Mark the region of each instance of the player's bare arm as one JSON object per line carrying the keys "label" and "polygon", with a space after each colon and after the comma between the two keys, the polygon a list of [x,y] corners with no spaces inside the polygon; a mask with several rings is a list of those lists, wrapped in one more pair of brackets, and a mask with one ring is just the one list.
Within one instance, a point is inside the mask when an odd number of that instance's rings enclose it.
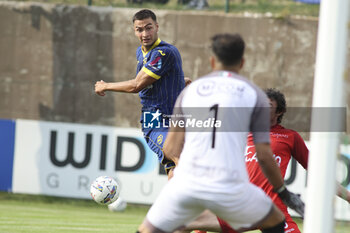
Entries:
{"label": "player's bare arm", "polygon": [[350,193],[346,188],[341,185],[342,184],[337,183],[337,196],[338,196],[349,203],[350,205]]}
{"label": "player's bare arm", "polygon": [[269,143],[259,143],[255,145],[259,164],[261,167],[265,176],[273,186],[275,191],[284,203],[289,207],[293,209],[303,217],[304,215],[304,204],[300,198],[300,197],[293,193],[288,191],[289,190],[285,187],[283,179],[277,164],[274,158],[273,159],[273,154]]}
{"label": "player's bare arm", "polygon": [[255,147],[259,164],[263,171],[266,177],[276,190],[277,190],[283,186],[284,182],[279,168],[274,158],[273,159],[273,154],[269,143],[259,143],[255,145]]}
{"label": "player's bare arm", "polygon": [[184,139],[185,133],[184,128],[176,127],[171,127],[166,139],[164,143],[163,152],[166,158],[172,161],[177,165],[179,158],[183,148],[184,143]]}
{"label": "player's bare arm", "polygon": [[146,87],[157,81],[156,79],[152,77],[147,74],[142,70],[137,74],[136,78],[130,80],[119,82],[109,83],[102,81],[104,80],[98,81],[96,82],[95,87],[95,93],[101,96],[105,96],[105,92],[108,91],[120,92],[133,93],[137,93]]}

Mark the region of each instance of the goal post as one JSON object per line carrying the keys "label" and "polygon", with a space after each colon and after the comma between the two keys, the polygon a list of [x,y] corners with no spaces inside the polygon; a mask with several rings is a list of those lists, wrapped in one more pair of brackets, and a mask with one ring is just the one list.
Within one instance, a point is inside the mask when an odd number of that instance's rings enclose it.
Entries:
{"label": "goal post", "polygon": [[[317,43],[315,74],[313,93],[313,107],[311,124],[310,145],[310,152],[308,168],[306,199],[306,205],[304,225],[304,233],[334,233],[334,201],[336,189],[336,161],[339,148],[340,132],[317,132],[317,115],[315,109],[317,107],[325,107],[329,108],[344,107],[344,79],[346,75],[347,40],[348,36],[350,0],[322,0],[320,8]],[[327,124],[326,128],[337,127],[336,124],[342,124],[340,116],[332,114],[332,110],[329,110],[327,116],[322,118],[327,120],[323,123]]]}

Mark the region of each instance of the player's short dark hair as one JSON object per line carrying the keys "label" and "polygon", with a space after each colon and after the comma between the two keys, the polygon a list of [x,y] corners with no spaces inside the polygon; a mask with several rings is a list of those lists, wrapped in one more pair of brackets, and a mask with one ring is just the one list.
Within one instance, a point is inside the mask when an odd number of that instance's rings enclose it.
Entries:
{"label": "player's short dark hair", "polygon": [[225,66],[231,66],[240,63],[243,57],[245,47],[245,43],[243,39],[239,34],[235,33],[236,34],[219,34],[215,35],[211,38],[212,42],[212,50],[220,62]]}
{"label": "player's short dark hair", "polygon": [[278,90],[274,88],[269,88],[264,91],[269,99],[276,101],[277,104],[276,113],[283,113],[277,118],[277,122],[280,123],[282,122],[282,119],[285,112],[287,111],[286,106],[286,102],[284,94]]}
{"label": "player's short dark hair", "polygon": [[135,20],[143,20],[149,18],[150,18],[154,21],[157,22],[157,20],[156,16],[154,12],[148,9],[144,9],[139,11],[133,16],[132,20],[134,24]]}

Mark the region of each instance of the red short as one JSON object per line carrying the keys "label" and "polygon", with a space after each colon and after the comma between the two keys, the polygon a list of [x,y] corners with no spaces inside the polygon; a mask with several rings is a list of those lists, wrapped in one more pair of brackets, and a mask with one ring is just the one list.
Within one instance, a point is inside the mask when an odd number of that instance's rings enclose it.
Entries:
{"label": "red short", "polygon": [[285,227],[285,233],[301,233],[299,229],[297,224],[290,218],[289,220],[287,217]]}

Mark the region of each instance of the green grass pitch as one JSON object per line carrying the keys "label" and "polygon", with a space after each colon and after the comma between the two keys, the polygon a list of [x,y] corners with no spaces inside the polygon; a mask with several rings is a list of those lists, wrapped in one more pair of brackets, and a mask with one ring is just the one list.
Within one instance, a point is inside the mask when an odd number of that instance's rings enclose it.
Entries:
{"label": "green grass pitch", "polygon": [[[0,192],[0,233],[80,233],[87,233],[91,232],[98,233],[134,233],[148,211],[149,206],[133,205],[129,204],[126,210],[122,212],[110,212],[106,206],[99,205],[92,200],[81,200],[42,196],[31,195],[11,194],[4,192]],[[350,224],[347,222],[338,222],[336,225],[336,233],[350,233]],[[296,219],[298,225],[302,228],[302,223],[300,219]],[[261,231],[249,231],[252,233],[256,233]]]}
{"label": "green grass pitch", "polygon": [[17,195],[0,192],[0,233],[29,233],[33,232],[38,233],[86,233],[91,232],[100,233],[125,233],[136,232],[138,226],[142,221],[147,212],[148,207],[142,206],[135,206],[129,205],[124,212],[110,212],[107,207],[99,205],[92,200],[79,200],[27,195]]}

